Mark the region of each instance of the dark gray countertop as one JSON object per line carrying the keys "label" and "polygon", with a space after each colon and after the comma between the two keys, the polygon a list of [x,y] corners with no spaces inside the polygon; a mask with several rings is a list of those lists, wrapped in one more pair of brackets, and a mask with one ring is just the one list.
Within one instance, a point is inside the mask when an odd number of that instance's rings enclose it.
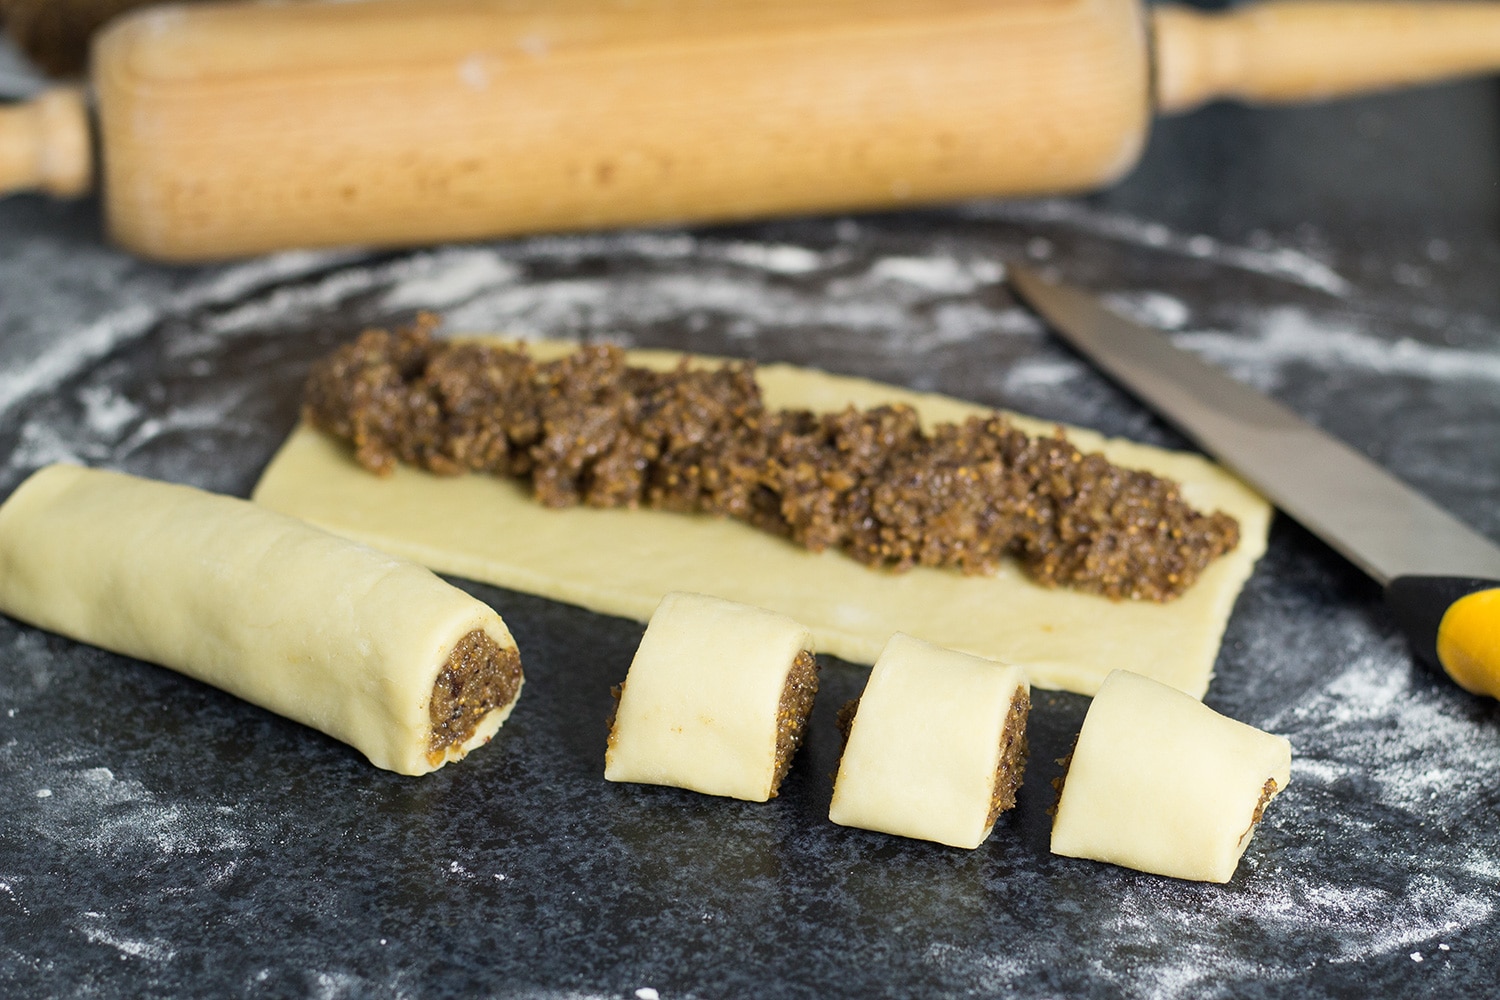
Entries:
{"label": "dark gray countertop", "polygon": [[[974,853],[839,828],[827,823],[835,707],[861,687],[864,670],[828,660],[810,740],[779,799],[757,806],[601,780],[605,717],[642,627],[520,594],[463,584],[499,609],[521,642],[529,683],[517,712],[492,745],[426,779],[379,773],[349,748],[192,681],[0,619],[0,996],[308,996],[319,997],[1264,996],[1485,995],[1500,982],[1500,711],[1413,662],[1368,582],[1295,524],[1277,521],[1270,547],[1235,610],[1207,703],[1293,741],[1294,773],[1227,887],[1178,882],[1047,853],[1049,783],[1088,706],[1083,697],[1037,692],[1031,769],[1018,807]],[[1364,450],[1492,538],[1500,538],[1500,94],[1482,81],[1300,110],[1213,108],[1158,126],[1141,167],[1114,191],[1087,197],[699,230],[549,238],[379,254],[295,253],[215,267],[169,268],[135,260],[106,245],[93,203],[0,202],[0,495],[45,461],[76,459],[244,495],[296,415],[298,384],[311,358],[362,327],[439,309],[451,330],[505,330],[797,362],[911,385],[1173,446],[1182,440],[1047,335],[999,283],[1004,259],[1029,258],[1099,292]]]}

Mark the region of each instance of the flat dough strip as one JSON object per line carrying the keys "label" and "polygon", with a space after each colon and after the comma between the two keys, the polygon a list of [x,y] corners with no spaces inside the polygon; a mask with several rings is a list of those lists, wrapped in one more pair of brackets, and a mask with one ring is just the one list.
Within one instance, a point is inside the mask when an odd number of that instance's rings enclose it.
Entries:
{"label": "flat dough strip", "polygon": [[[262,504],[450,574],[540,595],[605,613],[646,621],[666,592],[677,590],[709,594],[789,615],[811,627],[818,650],[857,663],[871,663],[897,630],[945,647],[1024,666],[1036,686],[1093,694],[1111,669],[1130,669],[1200,698],[1206,690],[1231,607],[1266,543],[1271,507],[1237,479],[1201,456],[1165,450],[1066,427],[1067,436],[1084,451],[1100,450],[1113,462],[1176,479],[1189,502],[1204,511],[1220,509],[1240,520],[1241,544],[1208,568],[1190,590],[1171,604],[1122,601],[1037,585],[1009,561],[992,577],[968,577],[950,570],[918,568],[901,575],[870,569],[837,552],[812,553],[736,521],[648,510],[547,509],[534,502],[520,482],[482,475],[445,478],[404,466],[385,479],[359,468],[346,446],[303,424],[296,429],[266,469],[252,497]],[[899,402],[914,406],[927,426],[994,412],[989,407],[788,365],[767,365],[756,370],[767,406],[827,411]],[[630,351],[630,364],[669,368],[683,356],[676,352]],[[560,356],[577,345],[548,340],[527,345],[538,359]],[[1030,434],[1050,434],[1053,424],[1011,414],[1016,426]]]}

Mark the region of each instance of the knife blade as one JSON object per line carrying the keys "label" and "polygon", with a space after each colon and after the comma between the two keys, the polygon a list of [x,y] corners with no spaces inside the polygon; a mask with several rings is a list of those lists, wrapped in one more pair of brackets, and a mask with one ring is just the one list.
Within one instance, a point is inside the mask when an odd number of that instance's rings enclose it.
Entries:
{"label": "knife blade", "polygon": [[1500,548],[1349,446],[1302,419],[1292,411],[1173,344],[1164,334],[1117,314],[1087,292],[1046,279],[1029,267],[1008,265],[1008,281],[1017,294],[1064,339],[1213,456],[1382,585],[1386,601],[1419,656],[1440,667],[1468,691],[1500,698]]}

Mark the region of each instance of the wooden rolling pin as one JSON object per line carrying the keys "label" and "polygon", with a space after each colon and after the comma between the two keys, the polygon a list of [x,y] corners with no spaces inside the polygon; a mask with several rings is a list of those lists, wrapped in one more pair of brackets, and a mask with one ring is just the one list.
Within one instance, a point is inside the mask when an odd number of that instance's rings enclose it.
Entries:
{"label": "wooden rolling pin", "polygon": [[110,231],[121,244],[150,257],[191,262],[310,245],[405,245],[533,232],[881,207],[975,197],[1076,191],[1111,183],[1135,164],[1154,111],[1176,111],[1223,96],[1270,102],[1310,99],[1485,70],[1500,66],[1500,3],[1264,2],[1215,16],[1118,0],[368,0],[358,3],[177,5],[143,9],[116,21],[95,40],[91,72],[96,131],[80,91],[57,91],[0,112],[0,191],[39,187],[65,196],[84,192],[100,172]]}

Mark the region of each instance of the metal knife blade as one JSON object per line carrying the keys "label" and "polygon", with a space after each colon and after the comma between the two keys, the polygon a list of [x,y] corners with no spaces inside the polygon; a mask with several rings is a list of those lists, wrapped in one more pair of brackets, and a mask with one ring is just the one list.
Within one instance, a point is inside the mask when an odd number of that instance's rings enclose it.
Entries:
{"label": "metal knife blade", "polygon": [[[1355,450],[1303,420],[1293,412],[1173,344],[1165,335],[1112,312],[1089,293],[1046,279],[1027,267],[1012,265],[1007,268],[1010,285],[1062,337],[1212,455],[1380,583],[1419,652],[1443,665],[1465,688],[1477,689],[1440,657],[1439,627],[1461,598],[1489,593],[1495,620],[1486,613],[1474,639],[1493,655],[1492,676],[1477,682],[1487,693],[1500,694],[1500,588],[1500,547],[1456,519]],[[1412,624],[1413,602],[1424,605],[1430,623]],[[1413,581],[1426,581],[1418,595],[1412,596]]]}

